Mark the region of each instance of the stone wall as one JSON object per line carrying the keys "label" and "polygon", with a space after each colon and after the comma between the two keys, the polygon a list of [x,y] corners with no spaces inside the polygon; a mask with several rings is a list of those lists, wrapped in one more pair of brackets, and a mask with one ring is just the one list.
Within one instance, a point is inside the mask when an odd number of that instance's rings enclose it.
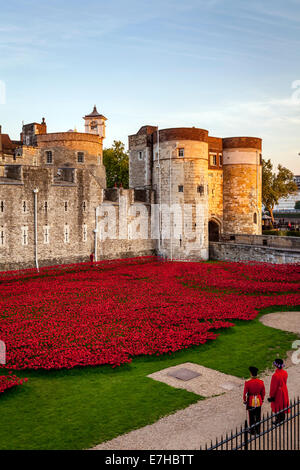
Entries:
{"label": "stone wall", "polygon": [[106,191],[106,198],[98,209],[97,226],[98,234],[97,241],[97,260],[152,255],[154,255],[157,245],[157,239],[152,237],[151,224],[151,200],[153,203],[153,195],[147,190],[144,198],[149,201],[142,202],[138,200],[140,193],[136,194],[136,190],[127,190],[115,188],[111,192]]}
{"label": "stone wall", "polygon": [[208,169],[208,201],[209,215],[209,219],[215,219],[222,224],[223,218],[223,170],[219,169],[220,170],[216,170]]}
{"label": "stone wall", "polygon": [[3,212],[0,212],[0,232],[4,232],[4,244],[2,244],[0,235],[0,270],[31,267],[35,266],[34,221],[34,188],[39,190],[37,197],[38,227],[38,259],[40,265],[56,264],[87,260],[93,249],[95,218],[95,207],[102,202],[102,190],[98,183],[90,173],[88,169],[77,170],[77,183],[53,183],[52,169],[24,166],[23,171],[23,180],[18,184],[0,184],[0,199],[4,204]]}
{"label": "stone wall", "polygon": [[284,248],[280,248],[264,246],[243,244],[226,242],[210,242],[209,247],[210,259],[215,260],[222,260],[238,262],[243,261],[254,261],[277,264],[290,263],[300,263],[300,250],[296,250]]}

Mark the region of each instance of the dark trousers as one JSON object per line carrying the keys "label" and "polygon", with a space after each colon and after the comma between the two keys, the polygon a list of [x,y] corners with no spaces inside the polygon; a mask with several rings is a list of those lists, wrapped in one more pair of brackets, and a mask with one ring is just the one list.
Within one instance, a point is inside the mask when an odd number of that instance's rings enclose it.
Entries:
{"label": "dark trousers", "polygon": [[[250,427],[254,425],[260,421],[261,419],[261,407],[257,407],[255,408],[248,408],[249,416],[249,425]],[[258,435],[260,432],[260,425],[257,425],[250,429],[250,433],[253,434],[257,433]]]}
{"label": "dark trousers", "polygon": [[285,419],[285,412],[280,412],[277,416],[276,414],[275,420],[276,424],[278,424],[282,423]]}

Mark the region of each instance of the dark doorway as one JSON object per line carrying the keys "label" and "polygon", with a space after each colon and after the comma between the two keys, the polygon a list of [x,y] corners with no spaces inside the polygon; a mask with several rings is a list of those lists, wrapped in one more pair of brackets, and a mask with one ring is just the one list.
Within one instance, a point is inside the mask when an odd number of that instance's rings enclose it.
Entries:
{"label": "dark doorway", "polygon": [[217,222],[213,221],[209,221],[209,241],[218,242],[219,240],[219,225]]}

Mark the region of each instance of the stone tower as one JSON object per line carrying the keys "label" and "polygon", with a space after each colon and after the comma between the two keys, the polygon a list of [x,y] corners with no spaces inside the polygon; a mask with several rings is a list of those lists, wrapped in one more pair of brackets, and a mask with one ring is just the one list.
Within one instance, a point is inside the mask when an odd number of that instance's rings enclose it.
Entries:
{"label": "stone tower", "polygon": [[[162,206],[161,216],[160,238],[158,245],[158,251],[171,259],[208,259],[208,190],[207,186],[208,176],[208,131],[196,128],[174,128],[161,130],[153,134],[153,186],[157,194],[157,203]],[[163,212],[169,208],[170,212],[170,232],[167,228],[168,217]]]}
{"label": "stone tower", "polygon": [[136,134],[129,137],[130,162],[130,187],[137,189],[150,188],[154,190],[156,195],[156,215],[152,214],[152,220],[156,225],[157,252],[171,259],[208,259],[208,131],[196,128],[178,128],[158,130],[153,126],[143,126]]}
{"label": "stone tower", "polygon": [[85,116],[84,115],[85,125],[85,133],[93,134],[98,135],[102,138],[104,139],[105,137],[105,122],[107,119],[106,117],[98,113],[97,109],[95,104],[93,111],[89,114]]}
{"label": "stone tower", "polygon": [[262,199],[262,140],[258,138],[250,137],[223,138],[223,230],[225,233],[250,234],[261,234]]}

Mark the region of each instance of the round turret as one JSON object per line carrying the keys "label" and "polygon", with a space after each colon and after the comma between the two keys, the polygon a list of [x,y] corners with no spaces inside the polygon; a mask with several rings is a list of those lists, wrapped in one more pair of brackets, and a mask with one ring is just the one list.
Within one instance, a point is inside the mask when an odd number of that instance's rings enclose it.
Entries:
{"label": "round turret", "polygon": [[223,139],[223,229],[224,233],[232,233],[261,234],[261,218],[262,206],[261,202],[262,192],[262,139],[251,137],[234,137]]}
{"label": "round turret", "polygon": [[[156,202],[162,206],[161,231],[162,235],[159,245],[159,252],[173,259],[208,259],[208,196],[207,191],[208,169],[208,131],[196,128],[174,128],[161,130],[153,133],[153,186],[156,190],[157,198]],[[168,219],[164,212],[170,210],[172,214],[171,219],[172,232],[169,231],[166,223]]]}

